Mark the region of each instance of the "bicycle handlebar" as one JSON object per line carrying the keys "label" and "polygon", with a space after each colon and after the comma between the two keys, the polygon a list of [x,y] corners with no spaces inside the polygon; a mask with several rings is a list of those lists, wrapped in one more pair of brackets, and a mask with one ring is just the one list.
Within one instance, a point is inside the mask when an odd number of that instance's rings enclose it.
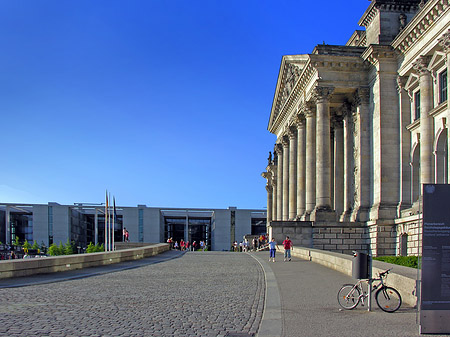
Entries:
{"label": "bicycle handlebar", "polygon": [[379,274],[380,278],[381,277],[390,273],[388,272],[393,268],[390,268],[385,271],[380,273]]}

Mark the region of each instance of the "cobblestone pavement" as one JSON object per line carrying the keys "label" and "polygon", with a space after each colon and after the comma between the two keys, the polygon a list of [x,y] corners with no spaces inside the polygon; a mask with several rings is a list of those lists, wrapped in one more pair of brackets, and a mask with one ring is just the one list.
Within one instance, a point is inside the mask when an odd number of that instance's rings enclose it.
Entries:
{"label": "cobblestone pavement", "polygon": [[180,258],[139,268],[76,280],[17,288],[0,289],[0,336],[177,336],[251,336],[255,334],[260,324],[264,303],[265,284],[263,271],[257,261],[247,254],[215,252],[189,252]]}

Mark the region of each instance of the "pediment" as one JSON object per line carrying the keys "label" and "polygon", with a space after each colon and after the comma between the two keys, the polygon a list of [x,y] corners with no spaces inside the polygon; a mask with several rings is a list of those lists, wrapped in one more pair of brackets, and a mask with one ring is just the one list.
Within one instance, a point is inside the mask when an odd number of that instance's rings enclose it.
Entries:
{"label": "pediment", "polygon": [[428,66],[428,68],[431,72],[434,68],[440,67],[439,66],[444,63],[446,59],[446,55],[445,53],[440,51],[436,51],[433,55]]}
{"label": "pediment", "polygon": [[419,85],[419,78],[417,74],[413,73],[412,72],[409,76],[405,85],[405,89],[408,91],[412,89],[418,85]]}
{"label": "pediment", "polygon": [[269,122],[268,129],[270,130],[281,109],[287,101],[300,77],[302,71],[309,59],[309,55],[287,55],[283,56],[278,77],[277,84],[273,101]]}

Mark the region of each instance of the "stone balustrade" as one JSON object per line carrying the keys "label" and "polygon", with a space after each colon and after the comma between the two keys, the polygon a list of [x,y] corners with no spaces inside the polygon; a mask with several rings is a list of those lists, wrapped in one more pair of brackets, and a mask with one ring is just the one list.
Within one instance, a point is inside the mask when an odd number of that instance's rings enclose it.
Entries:
{"label": "stone balustrade", "polygon": [[135,248],[120,250],[112,252],[104,252],[85,254],[79,254],[39,258],[21,259],[0,261],[0,278],[6,278],[26,276],[49,273],[73,270],[111,264],[127,261],[140,259],[156,255],[169,250],[169,245],[165,243],[160,244],[150,244],[144,247]]}

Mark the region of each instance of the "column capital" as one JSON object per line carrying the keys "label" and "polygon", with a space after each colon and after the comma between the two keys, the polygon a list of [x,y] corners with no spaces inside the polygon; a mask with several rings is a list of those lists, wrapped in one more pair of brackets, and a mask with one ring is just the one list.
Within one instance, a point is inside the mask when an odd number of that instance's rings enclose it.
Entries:
{"label": "column capital", "polygon": [[314,102],[310,101],[309,101],[305,103],[304,108],[304,114],[306,118],[310,118],[314,116],[315,114],[316,106]]}
{"label": "column capital", "polygon": [[294,125],[299,129],[305,125],[305,116],[302,114],[297,114],[293,120],[293,125]]}
{"label": "column capital", "polygon": [[370,89],[367,87],[360,87],[354,92],[353,97],[353,103],[355,107],[357,107],[363,105],[363,104],[366,105],[370,103]]}
{"label": "column capital", "polygon": [[293,139],[297,139],[298,132],[297,131],[297,127],[295,126],[290,126],[288,129],[287,133],[288,137],[290,140]]}
{"label": "column capital", "polygon": [[283,152],[283,147],[280,143],[276,143],[278,144],[275,144],[274,151],[277,155],[278,157],[281,153],[282,156]]}
{"label": "column capital", "polygon": [[334,129],[344,128],[343,127],[343,116],[341,115],[336,115],[336,114],[332,116],[331,120],[331,124]]}
{"label": "column capital", "polygon": [[327,100],[329,100],[334,91],[335,88],[333,87],[328,87],[316,86],[313,90],[313,94],[312,96],[316,103],[321,102]]}
{"label": "column capital", "polygon": [[420,56],[417,60],[413,62],[413,69],[420,75],[429,74],[430,72],[427,67],[429,63],[431,58],[428,56]]}
{"label": "column capital", "polygon": [[282,135],[281,144],[282,142],[282,147],[285,148],[289,146],[289,136],[285,135],[283,137]]}
{"label": "column capital", "polygon": [[444,33],[442,37],[438,38],[438,42],[441,46],[443,49],[445,53],[449,54],[450,52],[450,29],[445,33]]}
{"label": "column capital", "polygon": [[342,113],[343,118],[345,118],[349,116],[351,116],[352,112],[352,106],[350,102],[346,101],[343,101],[345,102],[341,105],[340,110],[342,111],[341,115]]}

